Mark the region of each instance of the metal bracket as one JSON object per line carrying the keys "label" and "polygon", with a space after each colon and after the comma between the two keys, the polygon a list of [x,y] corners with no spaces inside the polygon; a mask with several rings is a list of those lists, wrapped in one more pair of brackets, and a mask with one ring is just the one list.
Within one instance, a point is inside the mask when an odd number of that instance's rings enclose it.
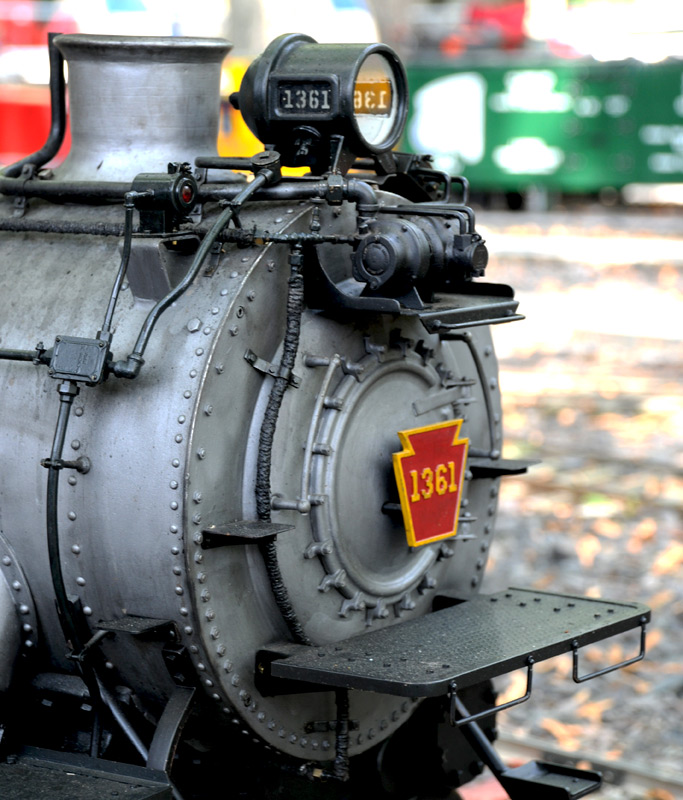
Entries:
{"label": "metal bracket", "polygon": [[301,378],[294,374],[291,370],[283,368],[281,365],[275,365],[259,357],[251,350],[247,350],[244,356],[245,360],[249,362],[256,370],[276,378],[283,378],[287,380],[289,384],[297,388],[301,385]]}
{"label": "metal bracket", "polygon": [[641,616],[640,623],[640,652],[634,657],[583,676],[579,676],[579,643],[575,639],[572,643],[573,669],[572,675],[574,682],[581,683],[617,670],[638,662],[644,658],[646,650],[646,627],[647,619]]}
{"label": "metal bracket", "polygon": [[[532,689],[534,657],[530,656],[527,659],[527,683],[526,690],[524,695],[508,702],[474,714],[461,715],[464,708],[457,698],[457,687],[455,682],[451,683],[449,688],[450,702],[450,722],[451,726],[458,727],[469,724],[520,704],[524,702],[530,698]],[[461,714],[460,718],[457,714]]]}
{"label": "metal bracket", "polygon": [[202,549],[209,549],[223,546],[236,545],[257,544],[265,539],[271,539],[282,533],[292,530],[295,526],[288,524],[278,524],[261,520],[257,521],[238,521],[222,524],[212,524],[202,529],[203,540],[201,545]]}

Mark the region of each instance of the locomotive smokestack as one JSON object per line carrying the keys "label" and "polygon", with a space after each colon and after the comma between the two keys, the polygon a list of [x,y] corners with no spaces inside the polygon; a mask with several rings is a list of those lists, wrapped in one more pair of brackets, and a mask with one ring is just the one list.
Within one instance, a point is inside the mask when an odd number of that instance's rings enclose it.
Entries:
{"label": "locomotive smokestack", "polygon": [[223,39],[103,36],[75,34],[56,36],[55,43],[68,63],[68,82],[72,144],[69,156],[57,170],[60,180],[92,180],[121,181],[130,180],[139,172],[165,172],[169,161],[193,163],[197,155],[215,155],[220,106],[219,91],[221,63],[232,45]]}

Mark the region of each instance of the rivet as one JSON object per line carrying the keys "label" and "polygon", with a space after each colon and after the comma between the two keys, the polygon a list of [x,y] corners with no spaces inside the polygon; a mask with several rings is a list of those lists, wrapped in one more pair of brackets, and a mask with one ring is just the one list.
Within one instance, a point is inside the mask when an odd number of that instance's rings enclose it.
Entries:
{"label": "rivet", "polygon": [[190,369],[189,376],[190,378],[194,378],[198,375],[197,370],[193,369],[191,371]]}
{"label": "rivet", "polygon": [[228,659],[223,664],[223,668],[226,673],[230,673],[232,671],[233,667],[233,662]]}
{"label": "rivet", "polygon": [[240,676],[236,673],[232,676],[231,680],[231,684],[236,687],[239,686],[239,685],[241,681]]}
{"label": "rivet", "polygon": [[69,485],[74,486],[77,484],[77,480],[75,476],[74,475],[70,475],[67,480],[68,480]]}
{"label": "rivet", "polygon": [[204,682],[206,686],[210,688],[214,685],[212,680],[208,678],[204,680]]}
{"label": "rivet", "polygon": [[178,508],[178,502],[176,501],[172,501],[170,504],[170,508],[173,510],[177,510]]}
{"label": "rivet", "polygon": [[246,296],[247,298],[247,300],[252,301],[254,300],[256,295],[255,291],[252,290],[248,292]]}
{"label": "rivet", "polygon": [[479,583],[479,580],[476,576],[472,578],[471,583],[472,587],[476,587]]}
{"label": "rivet", "polygon": [[496,511],[496,510],[495,506],[491,505],[487,508],[487,512],[488,516],[494,516]]}
{"label": "rivet", "polygon": [[236,325],[234,325],[229,328],[229,333],[233,336],[237,336],[239,331],[239,327]]}
{"label": "rivet", "polygon": [[202,563],[204,559],[204,554],[200,551],[199,551],[195,553],[194,558],[195,563],[200,564]]}
{"label": "rivet", "polygon": [[180,552],[180,548],[177,546],[173,546],[171,549],[171,553],[174,555],[179,555]]}
{"label": "rivet", "polygon": [[181,567],[176,565],[176,566],[173,567],[173,573],[178,576],[182,574],[182,570]]}
{"label": "rivet", "polygon": [[224,644],[219,644],[216,649],[216,651],[217,655],[221,657],[224,656],[226,652],[226,648]]}
{"label": "rivet", "polygon": [[215,366],[215,370],[217,374],[222,374],[224,370],[224,364],[220,363]]}
{"label": "rivet", "polygon": [[[197,545],[201,545],[203,542],[203,534],[198,531],[193,534],[193,540]],[[197,559],[197,553],[195,556],[195,560],[197,563],[201,563],[201,560]]]}
{"label": "rivet", "polygon": [[211,695],[213,700],[218,701],[220,701],[221,700],[220,695],[216,694],[218,693],[214,693]]}
{"label": "rivet", "polygon": [[210,635],[211,639],[216,640],[220,637],[220,632],[218,628],[216,627],[212,627],[210,631]]}
{"label": "rivet", "polygon": [[200,524],[202,518],[200,513],[195,513],[192,518],[192,522],[197,525]]}
{"label": "rivet", "polygon": [[204,328],[203,332],[205,335],[209,335],[212,331],[212,327],[208,326]]}
{"label": "rivet", "polygon": [[197,451],[197,457],[201,460],[205,458],[206,454],[206,452],[204,448],[199,448]]}
{"label": "rivet", "polygon": [[197,645],[191,645],[189,648],[190,652],[193,654],[197,654],[199,651],[199,649]]}
{"label": "rivet", "polygon": [[19,605],[19,610],[20,614],[24,615],[28,615],[30,612],[30,607],[24,604]]}
{"label": "rivet", "polygon": [[206,416],[210,416],[213,412],[213,406],[209,404],[207,404],[204,408],[204,412]]}
{"label": "rivet", "polygon": [[176,442],[177,443],[181,443],[183,440],[183,436],[182,434],[178,434],[174,437]]}
{"label": "rivet", "polygon": [[71,442],[71,448],[74,450],[79,450],[81,446],[81,442],[76,439]]}
{"label": "rivet", "polygon": [[129,287],[129,286],[128,282],[123,282],[121,286],[122,291],[127,291]]}
{"label": "rivet", "polygon": [[248,256],[244,256],[241,258],[241,262],[243,263],[247,263],[250,260]]}
{"label": "rivet", "polygon": [[184,591],[182,586],[178,585],[175,588],[175,593],[180,596],[184,594]]}
{"label": "rivet", "polygon": [[216,315],[219,313],[220,309],[217,307],[213,307],[211,310],[212,315]]}
{"label": "rivet", "polygon": [[91,616],[93,612],[91,608],[89,606],[85,606],[83,609],[83,614],[87,616]]}
{"label": "rivet", "polygon": [[173,459],[172,463],[171,461],[173,467],[177,469],[180,465],[180,463],[179,459]]}
{"label": "rivet", "polygon": [[179,485],[177,480],[172,480],[169,485],[171,489],[177,489]]}
{"label": "rivet", "polygon": [[33,630],[32,626],[28,623],[27,623],[22,626],[23,631],[26,633],[31,633],[34,631]]}
{"label": "rivet", "polygon": [[86,584],[86,580],[82,577],[77,577],[76,582],[79,586],[85,586]]}
{"label": "rivet", "polygon": [[265,713],[261,711],[257,715],[257,720],[261,723],[263,723],[264,722],[266,717]]}
{"label": "rivet", "polygon": [[70,511],[67,516],[68,516],[68,519],[72,521],[76,520],[77,516],[75,512],[71,511]]}
{"label": "rivet", "polygon": [[84,408],[79,406],[74,409],[74,412],[75,416],[80,417],[82,416],[84,412]]}
{"label": "rivet", "polygon": [[204,572],[199,572],[197,576],[197,580],[200,584],[204,584],[206,582],[207,578],[207,574]]}
{"label": "rivet", "polygon": [[234,271],[230,273],[230,278],[237,278],[239,275],[240,274],[236,271]]}
{"label": "rivet", "polygon": [[195,350],[195,354],[198,356],[199,356],[203,355],[204,351],[204,349],[200,347]]}
{"label": "rivet", "polygon": [[76,555],[80,554],[81,550],[81,549],[79,545],[72,545],[71,549],[72,553],[76,554]]}
{"label": "rivet", "polygon": [[229,289],[225,288],[220,291],[220,295],[224,297],[227,296],[228,292],[228,290]]}
{"label": "rivet", "polygon": [[24,646],[28,648],[29,648],[33,647],[33,643],[34,644],[32,640],[27,639],[24,643]]}
{"label": "rivet", "polygon": [[190,390],[186,390],[183,394],[184,398],[188,399],[192,396],[192,392]]}
{"label": "rivet", "polygon": [[487,345],[484,349],[483,353],[487,357],[491,355],[493,351],[492,347],[489,345]]}
{"label": "rivet", "polygon": [[187,330],[192,333],[197,332],[200,328],[202,324],[201,320],[198,318],[192,318],[187,324]]}
{"label": "rivet", "polygon": [[200,671],[206,671],[206,667],[204,663],[202,662],[198,662],[197,665],[197,669]]}
{"label": "rivet", "polygon": [[12,562],[9,556],[4,556],[2,560],[3,564],[6,566],[10,566]]}
{"label": "rivet", "polygon": [[209,621],[213,621],[215,618],[215,612],[213,609],[209,608],[205,613],[205,618]]}
{"label": "rivet", "polygon": [[185,607],[180,607],[179,612],[182,616],[188,616],[189,612],[187,608]]}
{"label": "rivet", "polygon": [[185,626],[184,629],[185,634],[187,635],[191,635],[193,634],[193,630],[191,626]]}
{"label": "rivet", "polygon": [[283,218],[282,217],[278,217],[274,220],[276,224],[279,224],[283,222]]}
{"label": "rivet", "polygon": [[114,668],[114,664],[112,662],[108,661],[106,661],[105,664],[105,668],[110,670]]}
{"label": "rivet", "polygon": [[179,530],[178,526],[174,524],[172,525],[171,525],[169,529],[172,534],[177,534]]}
{"label": "rivet", "polygon": [[200,491],[195,491],[193,495],[193,499],[196,504],[200,503],[202,499],[202,495]]}

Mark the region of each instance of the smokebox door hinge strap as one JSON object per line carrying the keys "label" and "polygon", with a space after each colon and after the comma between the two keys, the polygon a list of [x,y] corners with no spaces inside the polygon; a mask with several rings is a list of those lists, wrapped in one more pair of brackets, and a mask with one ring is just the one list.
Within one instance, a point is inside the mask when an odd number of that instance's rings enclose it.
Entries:
{"label": "smokebox door hinge strap", "polygon": [[291,369],[284,368],[280,365],[276,365],[258,357],[252,350],[247,350],[244,356],[245,360],[249,362],[256,370],[276,378],[283,378],[287,380],[289,385],[298,388],[301,382],[301,378],[295,374]]}

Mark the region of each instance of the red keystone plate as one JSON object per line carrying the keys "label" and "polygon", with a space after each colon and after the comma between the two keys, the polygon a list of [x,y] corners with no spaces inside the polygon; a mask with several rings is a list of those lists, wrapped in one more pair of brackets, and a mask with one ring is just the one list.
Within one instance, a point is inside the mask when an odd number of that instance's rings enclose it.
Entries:
{"label": "red keystone plate", "polygon": [[458,419],[410,430],[397,432],[404,451],[393,454],[394,470],[399,490],[402,511],[408,542],[412,546],[420,546],[456,535],[469,439],[460,439],[459,435],[463,420]]}

